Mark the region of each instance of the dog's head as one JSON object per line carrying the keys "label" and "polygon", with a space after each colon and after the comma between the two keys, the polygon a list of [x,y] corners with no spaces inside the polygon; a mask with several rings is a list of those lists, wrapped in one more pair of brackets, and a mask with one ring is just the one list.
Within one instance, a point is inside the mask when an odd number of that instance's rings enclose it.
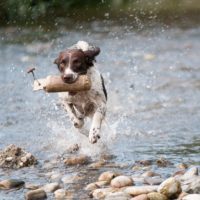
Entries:
{"label": "dog's head", "polygon": [[54,63],[57,64],[58,68],[61,73],[61,77],[64,82],[67,83],[72,83],[76,81],[80,74],[86,74],[88,69],[93,66],[93,62],[95,61],[95,57],[100,53],[100,49],[97,47],[96,47],[92,50],[90,50],[84,51],[80,49],[73,49],[64,51],[59,54],[58,58],[55,59]]}

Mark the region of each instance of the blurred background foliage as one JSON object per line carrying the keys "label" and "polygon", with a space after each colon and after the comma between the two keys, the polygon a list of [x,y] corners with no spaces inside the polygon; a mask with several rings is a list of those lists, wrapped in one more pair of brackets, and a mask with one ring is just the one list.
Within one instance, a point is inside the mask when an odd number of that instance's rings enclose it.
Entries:
{"label": "blurred background foliage", "polygon": [[186,15],[199,21],[200,9],[200,0],[0,0],[0,19],[1,25],[18,24],[31,25],[38,24],[42,18],[46,23],[54,23],[59,18],[66,18],[82,20],[94,19],[111,18],[116,19],[122,16],[125,17],[137,16],[144,19],[153,18],[151,17],[158,18],[169,19],[184,18]]}

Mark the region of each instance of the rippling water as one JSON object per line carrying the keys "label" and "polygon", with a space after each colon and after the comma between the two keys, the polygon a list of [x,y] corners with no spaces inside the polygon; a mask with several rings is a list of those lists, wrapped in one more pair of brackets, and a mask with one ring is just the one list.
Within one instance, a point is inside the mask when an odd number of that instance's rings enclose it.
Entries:
{"label": "rippling water", "polygon": [[[33,153],[38,159],[40,163],[37,167],[13,171],[0,171],[0,179],[20,177],[27,182],[44,184],[50,180],[44,174],[49,171],[59,171],[63,174],[81,173],[86,175],[88,171],[81,170],[76,168],[65,168],[62,164],[46,169],[43,165],[50,160],[54,160],[72,144],[78,142],[81,146],[81,152],[91,156],[95,159],[105,152],[116,156],[113,162],[132,164],[137,160],[163,157],[175,164],[182,162],[200,165],[200,139],[199,135],[200,125],[199,121],[200,117],[200,61],[199,57],[200,41],[200,27],[186,29],[157,27],[141,31],[135,31],[126,27],[113,25],[108,28],[95,23],[86,31],[74,29],[69,30],[63,29],[43,34],[41,38],[34,34],[34,30],[26,30],[20,35],[20,31],[13,29],[1,29],[0,58],[0,149],[12,143],[20,146]],[[72,128],[65,112],[59,107],[57,94],[46,94],[42,92],[32,92],[32,77],[26,74],[26,69],[30,66],[37,66],[36,77],[44,77],[50,74],[58,73],[53,61],[59,52],[79,40],[85,40],[100,46],[101,52],[97,59],[97,64],[104,77],[108,93],[108,108],[106,121],[103,123],[101,142],[94,145],[89,144],[86,137],[78,133]],[[0,193],[1,199],[9,200],[14,198],[23,199],[25,189],[14,192]],[[31,35],[31,42],[20,43],[14,40],[28,39]],[[156,169],[167,176],[171,169]],[[81,191],[84,183],[79,183],[75,188]],[[127,167],[127,173],[132,173]],[[95,172],[88,172],[90,175]]]}

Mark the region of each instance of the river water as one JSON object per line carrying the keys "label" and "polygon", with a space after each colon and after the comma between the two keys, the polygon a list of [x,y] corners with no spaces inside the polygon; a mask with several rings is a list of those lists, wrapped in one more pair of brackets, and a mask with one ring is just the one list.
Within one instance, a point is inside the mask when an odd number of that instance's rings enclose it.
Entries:
{"label": "river water", "polygon": [[[29,151],[38,158],[39,163],[36,167],[17,170],[0,170],[0,179],[13,178],[19,178],[31,183],[44,184],[51,181],[46,174],[51,171],[58,172],[64,175],[80,175],[86,178],[70,185],[66,183],[65,187],[72,191],[76,191],[83,196],[74,199],[88,199],[87,195],[83,195],[83,188],[93,175],[97,177],[101,171],[108,170],[105,168],[95,171],[88,170],[87,167],[66,167],[60,162],[55,161],[71,144],[77,143],[81,145],[80,153],[86,154],[96,160],[103,154],[115,155],[111,162],[128,165],[121,170],[129,174],[133,174],[131,167],[135,160],[164,158],[171,161],[175,165],[183,162],[196,165],[200,165],[200,125],[199,121],[200,117],[200,56],[199,52],[200,46],[200,27],[181,28],[177,27],[156,26],[138,31],[134,27],[112,24],[106,26],[94,21],[91,26],[85,28],[81,26],[74,28],[59,28],[55,31],[50,31],[33,29],[5,28],[0,29],[0,111],[0,149],[10,144],[15,144]],[[107,116],[102,128],[102,134],[100,142],[94,145],[89,144],[87,137],[79,134],[71,125],[66,114],[59,105],[57,95],[32,91],[32,77],[26,74],[26,69],[31,66],[36,66],[36,77],[41,78],[51,74],[59,74],[53,62],[59,52],[77,42],[79,39],[94,43],[101,48],[101,53],[97,58],[97,65],[104,77],[108,93]],[[0,192],[0,199],[11,200],[24,198],[25,188],[12,192]],[[154,170],[166,177],[175,170],[174,166],[163,168],[158,168],[154,165]],[[54,161],[54,165],[47,165]]]}

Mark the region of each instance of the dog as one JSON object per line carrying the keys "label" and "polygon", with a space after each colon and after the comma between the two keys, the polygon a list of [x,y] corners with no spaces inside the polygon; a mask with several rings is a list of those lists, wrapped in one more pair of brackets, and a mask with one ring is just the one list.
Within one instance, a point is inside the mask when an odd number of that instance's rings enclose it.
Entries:
{"label": "dog", "polygon": [[100,52],[100,48],[91,45],[84,41],[80,41],[68,49],[64,51],[60,52],[59,56],[54,61],[60,71],[62,80],[66,83],[74,83],[78,79],[79,75],[85,74],[90,78],[91,82],[91,89],[87,91],[75,92],[65,92],[59,93],[59,95],[61,102],[68,114],[71,121],[75,128],[80,129],[83,127],[85,118],[88,117],[92,119],[91,126],[89,132],[89,141],[93,144],[97,142],[100,137],[101,125],[106,113],[107,92],[106,90],[103,77],[94,65],[96,56],[98,56]]}

